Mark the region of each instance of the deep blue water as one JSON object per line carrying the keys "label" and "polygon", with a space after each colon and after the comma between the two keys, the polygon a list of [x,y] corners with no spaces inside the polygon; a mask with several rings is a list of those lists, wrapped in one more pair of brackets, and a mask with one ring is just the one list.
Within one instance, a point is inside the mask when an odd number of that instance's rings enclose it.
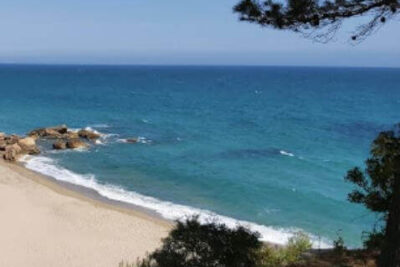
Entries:
{"label": "deep blue water", "polygon": [[[361,166],[368,155],[369,145],[378,132],[389,128],[400,120],[400,69],[315,68],[273,67],[226,67],[64,66],[20,66],[2,65],[0,69],[0,132],[23,134],[34,128],[64,123],[73,128],[90,127],[108,135],[103,138],[103,145],[92,146],[88,151],[51,153],[45,149],[32,168],[74,182],[83,178],[89,185],[106,186],[115,190],[103,194],[111,197],[130,200],[137,204],[161,209],[177,217],[182,207],[173,205],[168,202],[214,212],[221,215],[278,229],[302,229],[314,235],[333,240],[339,230],[349,246],[361,245],[361,232],[372,228],[376,217],[362,207],[349,203],[345,196],[353,187],[343,180],[346,171],[353,166]],[[141,136],[144,142],[137,144],[125,144],[120,139]],[[265,238],[279,242],[275,232]],[[144,199],[143,195],[161,200]]]}

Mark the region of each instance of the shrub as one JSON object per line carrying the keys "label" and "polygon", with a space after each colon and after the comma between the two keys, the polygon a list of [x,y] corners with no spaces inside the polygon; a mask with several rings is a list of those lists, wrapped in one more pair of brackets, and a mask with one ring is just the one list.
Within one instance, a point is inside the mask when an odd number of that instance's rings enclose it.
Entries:
{"label": "shrub", "polygon": [[162,247],[151,254],[144,260],[136,265],[142,267],[241,267],[256,267],[258,263],[258,251],[263,244],[259,241],[259,235],[250,231],[242,226],[235,229],[231,229],[222,224],[214,223],[200,224],[196,216],[183,222],[177,222],[176,226],[163,241]]}
{"label": "shrub", "polygon": [[384,240],[385,235],[384,230],[377,230],[375,229],[371,232],[364,233],[366,234],[365,240],[364,238],[363,243],[364,248],[371,251],[372,250],[378,250],[383,246]]}
{"label": "shrub", "polygon": [[344,240],[340,234],[338,232],[337,237],[337,239],[333,241],[334,251],[337,254],[341,255],[345,252],[347,248],[345,247]]}
{"label": "shrub", "polygon": [[260,254],[261,262],[261,267],[275,267],[286,266],[297,262],[301,260],[302,255],[307,251],[311,249],[312,245],[310,240],[308,236],[301,232],[297,232],[293,237],[289,239],[288,244],[284,247],[280,248],[276,248],[269,246],[264,247],[261,251],[261,256]]}

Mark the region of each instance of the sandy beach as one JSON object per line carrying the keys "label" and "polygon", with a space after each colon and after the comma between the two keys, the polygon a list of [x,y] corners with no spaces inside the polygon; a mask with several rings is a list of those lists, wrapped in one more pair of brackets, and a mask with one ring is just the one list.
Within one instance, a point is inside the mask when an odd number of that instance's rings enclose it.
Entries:
{"label": "sandy beach", "polygon": [[159,246],[162,238],[166,236],[171,226],[169,222],[159,219],[143,212],[113,205],[92,199],[72,190],[66,188],[16,164],[0,161],[0,266],[28,266],[32,267],[61,266],[73,267],[78,266],[102,266],[113,267],[123,260],[133,262]]}

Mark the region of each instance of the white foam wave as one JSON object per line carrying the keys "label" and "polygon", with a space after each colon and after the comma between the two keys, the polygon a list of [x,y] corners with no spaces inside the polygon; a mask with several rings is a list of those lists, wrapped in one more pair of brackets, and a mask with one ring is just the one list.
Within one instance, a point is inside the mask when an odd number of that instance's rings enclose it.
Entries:
{"label": "white foam wave", "polygon": [[[62,181],[74,184],[95,190],[102,196],[112,200],[128,203],[155,211],[163,217],[172,220],[180,220],[197,215],[199,216],[199,221],[203,223],[213,221],[217,221],[223,223],[229,227],[236,227],[240,225],[244,226],[254,231],[260,232],[261,240],[279,244],[285,244],[288,240],[298,229],[288,229],[269,227],[245,221],[237,220],[229,217],[223,216],[207,210],[195,208],[166,201],[162,201],[155,198],[142,195],[131,191],[127,191],[120,187],[112,185],[102,184],[97,182],[93,174],[78,174],[57,165],[53,159],[41,156],[27,156],[20,159],[27,168]],[[324,248],[331,247],[328,242],[319,240],[314,236],[310,235],[315,248]]]}
{"label": "white foam wave", "polygon": [[97,124],[89,126],[82,128],[71,128],[67,129],[69,130],[76,133],[83,129],[89,131],[93,132],[101,136],[100,137],[100,138],[96,140],[95,139],[95,144],[100,145],[104,145],[110,141],[109,139],[114,137],[118,137],[119,136],[118,134],[108,133],[108,134],[100,132],[94,129],[95,128],[105,128],[110,127],[106,124]]}
{"label": "white foam wave", "polygon": [[93,132],[100,135],[104,135],[104,134],[92,128],[92,126],[86,126],[88,127],[80,128],[68,128],[69,131],[74,132],[78,132],[83,129],[89,131]]}
{"label": "white foam wave", "polygon": [[100,145],[104,145],[104,142],[102,140],[98,139],[96,141],[95,139],[95,144]]}
{"label": "white foam wave", "polygon": [[294,157],[294,154],[283,150],[280,150],[280,154],[283,155],[287,156]]}
{"label": "white foam wave", "polygon": [[139,135],[138,140],[139,143],[148,144],[152,143],[152,140],[148,139],[145,137],[140,136]]}
{"label": "white foam wave", "polygon": [[96,130],[89,126],[88,126],[83,129],[89,131],[90,131],[95,133],[101,136],[101,135],[105,135],[104,134]]}

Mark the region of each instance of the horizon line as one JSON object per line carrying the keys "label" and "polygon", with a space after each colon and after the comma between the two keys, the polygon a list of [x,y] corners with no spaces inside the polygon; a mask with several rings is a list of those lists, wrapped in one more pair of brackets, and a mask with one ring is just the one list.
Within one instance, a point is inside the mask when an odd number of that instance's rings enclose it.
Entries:
{"label": "horizon line", "polygon": [[282,65],[270,64],[272,65],[264,64],[200,64],[166,64],[160,63],[152,64],[130,63],[69,63],[51,63],[29,62],[0,62],[0,66],[72,66],[103,67],[255,67],[253,68],[260,67],[292,68],[342,68],[365,69],[400,69],[400,66],[368,66],[346,65]]}

